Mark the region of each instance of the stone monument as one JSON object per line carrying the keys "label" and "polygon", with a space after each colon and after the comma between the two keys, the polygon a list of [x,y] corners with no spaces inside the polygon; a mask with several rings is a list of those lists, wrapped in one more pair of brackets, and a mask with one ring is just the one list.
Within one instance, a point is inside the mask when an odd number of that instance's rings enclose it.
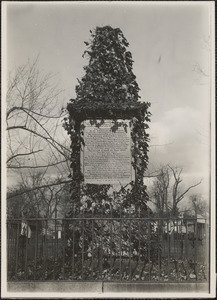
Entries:
{"label": "stone monument", "polygon": [[79,203],[82,194],[81,190],[85,185],[102,190],[102,186],[118,187],[129,186],[132,193],[132,201],[139,206],[143,205],[144,207],[147,200],[146,188],[143,183],[143,175],[147,166],[148,158],[148,135],[146,131],[150,115],[148,109],[150,104],[146,102],[140,102],[138,93],[139,89],[132,70],[132,57],[131,52],[127,51],[128,43],[120,29],[108,26],[96,28],[95,33],[91,32],[92,42],[85,42],[88,48],[85,52],[89,57],[89,65],[84,68],[86,73],[79,83],[76,89],[77,98],[70,101],[67,107],[69,114],[69,120],[64,124],[71,137],[72,143],[72,198]]}

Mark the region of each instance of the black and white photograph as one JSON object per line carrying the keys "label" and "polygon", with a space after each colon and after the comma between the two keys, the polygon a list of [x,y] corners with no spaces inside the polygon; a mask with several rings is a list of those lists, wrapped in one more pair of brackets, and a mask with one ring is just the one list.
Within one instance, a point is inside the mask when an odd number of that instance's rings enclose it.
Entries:
{"label": "black and white photograph", "polygon": [[1,285],[3,298],[198,298],[214,298],[216,290],[215,169],[215,1],[2,1],[2,170],[1,210],[2,222],[2,254]]}

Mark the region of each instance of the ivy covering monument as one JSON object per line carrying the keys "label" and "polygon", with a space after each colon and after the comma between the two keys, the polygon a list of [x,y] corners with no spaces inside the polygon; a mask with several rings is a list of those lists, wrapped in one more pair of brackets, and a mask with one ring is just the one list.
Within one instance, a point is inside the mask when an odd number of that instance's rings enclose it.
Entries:
{"label": "ivy covering monument", "polygon": [[[72,196],[75,200],[76,194],[80,195],[80,189],[90,192],[91,188],[82,186],[83,175],[80,169],[80,151],[83,143],[83,132],[84,128],[81,124],[85,119],[91,119],[94,124],[96,119],[100,117],[103,125],[103,119],[111,119],[115,122],[111,129],[115,131],[118,126],[122,126],[118,119],[129,120],[132,127],[131,136],[133,142],[132,155],[133,158],[132,163],[136,173],[135,181],[130,183],[130,189],[124,190],[125,198],[131,198],[131,204],[133,204],[142,211],[146,211],[146,204],[147,200],[146,187],[143,183],[143,177],[148,161],[148,145],[149,137],[146,131],[150,120],[150,113],[148,110],[150,103],[139,101],[139,88],[133,70],[133,62],[131,53],[127,49],[129,44],[119,28],[113,29],[111,26],[97,27],[93,33],[91,30],[91,41],[85,42],[87,49],[83,54],[89,58],[89,64],[84,67],[85,74],[81,79],[76,87],[76,99],[71,99],[68,105],[69,119],[65,123],[65,127],[70,135],[72,143],[72,167],[73,171],[72,180]],[[126,199],[122,204],[127,206]],[[101,186],[97,189],[104,190]]]}
{"label": "ivy covering monument", "polygon": [[[141,257],[148,257],[147,235],[141,232],[149,229],[149,237],[151,233],[151,226],[145,227],[138,232],[138,226],[129,219],[124,222],[114,219],[108,224],[101,218],[121,218],[126,217],[130,218],[147,216],[147,206],[148,196],[146,192],[146,187],[143,182],[144,173],[148,163],[148,148],[149,136],[146,131],[150,120],[149,103],[139,101],[139,88],[133,70],[133,62],[131,53],[127,49],[129,44],[120,29],[107,26],[96,28],[91,34],[91,41],[85,42],[87,49],[83,54],[89,58],[89,64],[84,67],[85,75],[78,82],[76,89],[76,99],[71,99],[67,107],[69,116],[64,125],[71,138],[71,147],[72,151],[71,162],[72,171],[71,200],[72,207],[67,217],[80,218],[85,218],[79,229],[78,225],[67,229],[67,240],[71,240],[71,245],[77,244],[77,249],[73,249],[69,242],[68,255],[76,253],[78,274],[79,272],[79,262],[85,260],[82,256],[81,252],[88,256],[92,257],[92,266],[91,270],[95,269],[94,273],[96,277],[101,274],[99,266],[103,267],[109,257],[114,260],[109,264],[114,269],[113,276],[120,276],[120,270],[115,270],[115,262],[121,253],[131,259],[133,254],[137,266]],[[106,121],[112,120],[111,132],[116,133],[121,126],[126,130],[130,130],[132,145],[130,150],[132,158],[131,163],[135,173],[134,179],[125,186],[121,185],[119,190],[113,190],[111,184],[86,184],[82,173],[81,152],[85,149],[84,126],[86,119],[97,128],[103,127]],[[95,266],[93,256],[97,258],[98,262]],[[129,123],[130,128],[126,128],[126,119]],[[138,233],[140,238],[138,244]],[[149,246],[149,255],[151,249]]]}

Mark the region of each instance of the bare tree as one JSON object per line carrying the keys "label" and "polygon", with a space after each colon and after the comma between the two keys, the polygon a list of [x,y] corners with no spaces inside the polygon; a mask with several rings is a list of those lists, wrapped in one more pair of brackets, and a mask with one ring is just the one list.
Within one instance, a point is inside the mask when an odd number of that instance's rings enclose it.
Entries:
{"label": "bare tree", "polygon": [[161,168],[158,174],[155,178],[150,194],[150,199],[152,203],[156,206],[159,216],[178,216],[179,212],[179,205],[189,191],[197,186],[202,182],[200,181],[186,188],[184,188],[181,184],[183,180],[182,175],[183,168],[173,167],[168,165],[161,167]]}
{"label": "bare tree", "polygon": [[[67,212],[68,202],[70,196],[69,189],[69,184],[67,181],[64,185],[62,180],[58,178],[53,179],[46,177],[44,173],[34,169],[34,170],[30,169],[28,173],[23,176],[23,180],[18,186],[9,188],[8,193],[7,205],[8,213],[9,217],[21,217],[25,216],[32,217],[45,217],[47,218],[58,217],[57,211],[63,215]],[[65,192],[67,190],[68,194],[67,196]]]}
{"label": "bare tree", "polygon": [[[51,74],[43,74],[38,67],[38,57],[32,62],[28,61],[27,63],[19,67],[9,76],[7,94],[7,110],[6,114],[7,130],[7,167],[10,172],[15,172],[17,177],[21,183],[25,186],[25,177],[29,170],[36,169],[43,173],[42,180],[38,182],[38,186],[32,184],[32,189],[36,190],[41,186],[45,186],[49,185],[45,175],[55,177],[61,177],[64,183],[70,171],[70,150],[69,143],[66,139],[65,131],[62,127],[62,119],[66,113],[59,101],[61,93],[54,81],[54,76]],[[30,186],[26,186],[27,193]],[[58,180],[60,185],[62,180]],[[22,187],[22,192],[25,190]]]}
{"label": "bare tree", "polygon": [[191,201],[191,205],[190,210],[194,216],[197,216],[198,214],[203,215],[207,212],[208,212],[208,204],[202,197],[202,195],[198,194],[194,194],[190,196],[189,199]]}
{"label": "bare tree", "polygon": [[57,140],[57,135],[58,129],[61,125],[61,120],[63,116],[63,110],[58,103],[58,98],[61,92],[52,81],[53,76],[50,74],[43,75],[38,68],[38,58],[35,60],[17,68],[13,77],[10,76],[8,85],[7,98],[7,111],[6,115],[8,136],[8,153],[7,166],[10,168],[19,168],[30,167],[24,163],[28,162],[29,158],[43,151],[48,150],[54,153],[54,149],[63,156],[67,158],[67,153],[70,150],[64,146],[63,143]]}
{"label": "bare tree", "polygon": [[172,189],[172,198],[171,209],[171,213],[173,216],[177,216],[178,214],[178,204],[183,200],[185,195],[193,188],[199,185],[202,181],[202,180],[188,187],[189,188],[182,189],[181,184],[183,180],[181,176],[181,174],[183,170],[182,168],[173,167],[169,166],[169,167],[172,172],[173,177],[174,181]]}
{"label": "bare tree", "polygon": [[151,196],[151,200],[155,205],[157,209],[158,215],[162,217],[165,213],[167,216],[169,211],[168,204],[168,191],[170,180],[169,171],[167,167],[168,166],[164,167],[161,167],[160,171],[159,172],[156,176],[156,179],[153,184]]}

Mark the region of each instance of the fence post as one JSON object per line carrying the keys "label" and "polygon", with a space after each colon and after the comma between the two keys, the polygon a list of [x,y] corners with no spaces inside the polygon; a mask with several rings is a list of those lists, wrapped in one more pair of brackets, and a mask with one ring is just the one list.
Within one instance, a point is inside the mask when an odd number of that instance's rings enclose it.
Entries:
{"label": "fence post", "polygon": [[100,252],[99,254],[100,258],[99,256],[100,262],[100,276],[103,281],[103,237],[102,239],[103,233],[103,219],[101,219],[101,228],[100,232],[101,230],[100,237],[100,249],[99,247]]}
{"label": "fence post", "polygon": [[197,216],[196,214],[195,225],[195,258],[194,256],[195,270],[196,280],[198,280],[198,259],[197,254],[198,238],[198,231],[197,220]]}
{"label": "fence post", "polygon": [[45,276],[47,271],[46,268],[46,254],[47,250],[46,252],[47,243],[46,238],[47,240],[47,229],[48,227],[47,220],[46,218],[44,223],[45,225],[43,239],[43,252],[44,266],[43,271],[44,269],[43,274],[43,278],[44,280],[46,276]]}
{"label": "fence post", "polygon": [[93,215],[93,211],[94,207],[92,210],[92,214],[91,227],[92,238],[91,249],[91,256],[92,254],[91,259],[92,259],[91,264],[91,276],[93,280],[93,276],[94,262],[94,226]]}
{"label": "fence post", "polygon": [[72,280],[74,280],[74,276],[75,262],[75,221],[73,217],[72,222],[73,231],[72,238]]}
{"label": "fence post", "polygon": [[157,251],[158,255],[158,264],[159,272],[159,276],[158,280],[160,280],[161,274],[161,254],[160,256],[161,252],[160,239],[159,223],[160,221],[158,218],[157,223],[157,239],[158,253]]}
{"label": "fence post", "polygon": [[186,228],[185,243],[185,258],[188,258],[188,219],[186,219]]}
{"label": "fence post", "polygon": [[75,204],[73,204],[73,210],[72,225],[73,230],[72,237],[72,280],[74,280],[74,276],[75,262],[75,228],[76,220],[74,219],[75,215]]}
{"label": "fence post", "polygon": [[66,228],[65,223],[66,220],[65,219],[63,223],[62,221],[62,224],[63,228],[62,226],[63,234],[63,281],[65,278],[65,253],[66,255],[65,250],[66,244],[66,240],[65,236],[66,238],[65,226]]}
{"label": "fence post", "polygon": [[[129,221],[128,219],[129,233],[129,280],[131,280],[132,274],[131,275],[132,269],[131,262],[132,264],[131,257],[132,253],[131,244],[131,222],[132,222],[134,221],[130,219]],[[129,211],[129,215],[131,218],[131,208]]]}
{"label": "fence post", "polygon": [[170,241],[169,226],[169,219],[167,219],[167,242],[168,246],[167,253],[167,263],[168,277],[168,281],[169,279],[169,269],[170,261],[169,263],[170,257]]}
{"label": "fence post", "polygon": [[119,235],[120,239],[119,243],[120,255],[120,280],[122,280],[122,218],[121,220],[122,214],[122,207],[120,203],[120,220],[119,220],[120,222],[119,227],[120,225],[119,229],[120,227],[120,233]]}
{"label": "fence post", "polygon": [[151,276],[150,261],[150,252],[151,242],[150,229],[150,225],[149,212],[149,208],[148,211],[148,263],[149,277],[149,281],[151,280]]}
{"label": "fence post", "polygon": [[36,278],[36,273],[37,259],[38,243],[38,220],[36,220],[36,226],[35,241],[35,248],[34,246],[35,250],[35,255],[34,260],[35,258],[34,271],[34,281]]}
{"label": "fence post", "polygon": [[207,213],[205,216],[205,255],[204,253],[205,257],[205,268],[204,273],[205,277],[207,273],[208,276],[209,270],[209,251],[210,239],[209,232],[210,234],[209,227],[209,222],[207,222]]}
{"label": "fence post", "polygon": [[58,235],[57,231],[57,227],[56,220],[57,222],[56,216],[57,218],[56,214],[56,210],[55,213],[54,228],[54,247],[55,245],[54,250],[54,267],[53,278],[55,281],[56,269],[56,264],[58,255],[57,254],[58,248],[57,243]]}
{"label": "fence post", "polygon": [[139,206],[138,212],[139,210],[139,218],[138,222],[139,222],[138,226],[138,230],[139,244],[138,260],[139,266],[139,280],[141,280],[141,257],[140,259],[141,253],[141,221],[140,217],[141,219],[141,213],[140,215],[141,210]]}
{"label": "fence post", "polygon": [[[81,252],[82,256],[81,256],[82,258],[82,264],[81,277],[83,281],[84,273],[84,233],[85,221],[83,218],[82,223],[82,250],[81,248],[82,254]],[[83,217],[84,219],[84,215],[83,213]]]}
{"label": "fence post", "polygon": [[112,225],[113,227],[112,216],[112,205],[110,202],[110,212],[111,216],[110,225],[110,279],[112,279],[112,275],[113,261],[113,248],[112,250],[113,244],[113,230]]}

